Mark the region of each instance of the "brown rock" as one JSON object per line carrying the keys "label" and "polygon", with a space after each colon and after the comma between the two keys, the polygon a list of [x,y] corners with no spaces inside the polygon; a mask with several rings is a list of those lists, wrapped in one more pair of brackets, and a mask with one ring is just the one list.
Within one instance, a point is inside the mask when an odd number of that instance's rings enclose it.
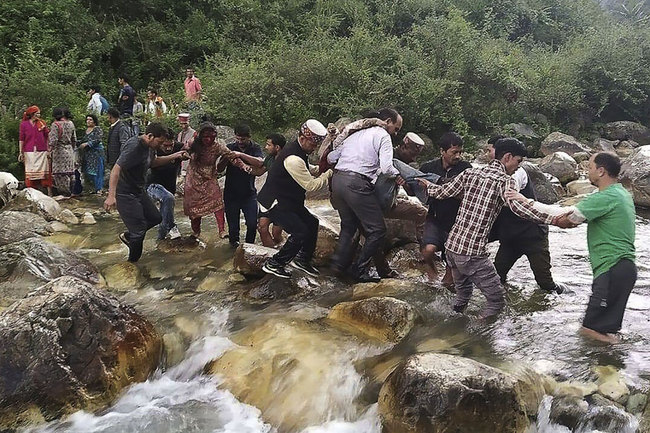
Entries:
{"label": "brown rock", "polygon": [[259,245],[246,243],[242,243],[236,250],[233,259],[233,266],[236,271],[245,275],[256,276],[262,276],[266,274],[262,271],[262,264],[277,252],[277,250]]}
{"label": "brown rock", "polygon": [[48,421],[80,409],[93,411],[109,403],[126,386],[134,382],[144,381],[157,368],[162,348],[161,339],[151,324],[130,307],[123,305],[110,294],[95,289],[88,283],[73,277],[61,277],[41,287],[22,300],[14,304],[0,315],[0,427],[17,428],[17,415],[36,410]]}
{"label": "brown rock", "polygon": [[399,342],[408,334],[414,325],[416,316],[414,309],[406,302],[390,297],[376,297],[356,301],[339,303],[332,308],[328,315],[329,319],[370,337],[389,342]]}
{"label": "brown rock", "polygon": [[650,145],[650,129],[638,123],[629,121],[619,121],[615,122],[611,122],[605,125],[603,132],[604,137],[611,140],[632,140],[642,145]]}
{"label": "brown rock", "polygon": [[578,141],[575,137],[558,132],[553,132],[546,137],[542,142],[540,150],[544,155],[551,155],[556,152],[563,152],[569,155],[579,152],[585,152],[590,153],[591,151],[587,146]]}
{"label": "brown rock", "polygon": [[631,190],[636,206],[650,207],[650,145],[637,148],[624,162],[621,169],[620,179],[624,186]]}
{"label": "brown rock", "polygon": [[539,165],[540,170],[558,178],[561,183],[565,184],[578,178],[577,167],[577,163],[571,156],[564,152],[556,152],[543,158]]}

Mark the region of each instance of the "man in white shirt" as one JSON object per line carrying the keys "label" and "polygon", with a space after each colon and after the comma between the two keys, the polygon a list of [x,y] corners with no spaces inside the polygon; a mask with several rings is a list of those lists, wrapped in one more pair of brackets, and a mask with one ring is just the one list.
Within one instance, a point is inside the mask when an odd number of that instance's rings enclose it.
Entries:
{"label": "man in white shirt", "polygon": [[100,90],[98,85],[92,85],[86,94],[90,97],[87,107],[87,113],[96,114],[94,115],[99,116],[102,112],[102,104],[101,99]]}
{"label": "man in white shirt", "polygon": [[339,213],[341,220],[341,227],[338,244],[332,260],[332,270],[337,273],[343,273],[354,252],[354,239],[357,231],[362,231],[366,239],[359,255],[350,270],[350,274],[359,282],[378,281],[378,279],[370,276],[368,270],[371,259],[383,245],[386,232],[386,228],[383,213],[375,192],[375,183],[379,174],[383,173],[395,177],[399,176],[399,172],[393,165],[393,149],[391,139],[402,127],[402,118],[396,110],[389,108],[384,108],[371,114],[370,116],[386,121],[386,127],[376,126],[358,131],[346,138],[342,145],[333,150],[327,157],[328,163],[337,165],[332,180],[332,203]]}

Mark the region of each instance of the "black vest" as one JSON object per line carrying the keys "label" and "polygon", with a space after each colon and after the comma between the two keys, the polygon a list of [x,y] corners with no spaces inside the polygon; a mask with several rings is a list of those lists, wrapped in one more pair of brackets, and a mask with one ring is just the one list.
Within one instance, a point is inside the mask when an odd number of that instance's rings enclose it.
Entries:
{"label": "black vest", "polygon": [[[506,205],[502,209],[493,226],[490,238],[493,240],[499,240],[503,242],[516,242],[524,240],[538,240],[544,238],[548,233],[548,226],[530,221],[519,217],[510,210]],[[526,187],[519,192],[527,198],[536,199],[535,189],[529,176]]]}
{"label": "black vest", "polygon": [[278,208],[292,210],[304,207],[306,190],[293,179],[284,166],[284,160],[288,157],[294,155],[302,159],[308,168],[308,156],[296,140],[286,146],[280,151],[268,172],[266,182],[258,194],[258,202],[267,209],[270,209],[276,199]]}

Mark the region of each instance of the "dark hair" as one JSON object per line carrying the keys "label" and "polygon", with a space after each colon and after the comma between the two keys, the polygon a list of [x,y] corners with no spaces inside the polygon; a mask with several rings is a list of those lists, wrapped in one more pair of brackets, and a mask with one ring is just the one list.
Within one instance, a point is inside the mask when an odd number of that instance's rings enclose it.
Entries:
{"label": "dark hair", "polygon": [[101,89],[99,85],[94,84],[89,87],[89,90],[92,90],[97,93],[101,93]]}
{"label": "dark hair", "polygon": [[157,90],[152,88],[153,89],[149,89],[149,92],[154,93],[152,94],[158,95],[158,94]]}
{"label": "dark hair", "polygon": [[63,107],[55,107],[53,110],[53,115],[54,119],[58,121],[65,117],[65,110],[67,110]]}
{"label": "dark hair", "polygon": [[251,130],[249,125],[243,124],[239,124],[241,125],[237,125],[234,129],[234,133],[236,136],[249,137],[251,136]]}
{"label": "dark hair", "polygon": [[158,122],[152,122],[146,127],[145,134],[152,134],[154,138],[162,137],[163,136],[167,136],[168,131],[167,127]]}
{"label": "dark hair", "polygon": [[96,115],[92,113],[88,113],[90,114],[86,114],[86,118],[90,117],[91,118],[93,119],[95,125],[97,126],[99,124],[98,119]]}
{"label": "dark hair", "polygon": [[167,130],[167,135],[168,139],[173,140],[174,140],[176,136],[175,131],[171,128],[168,127]]}
{"label": "dark hair", "polygon": [[503,135],[495,135],[490,138],[487,143],[493,145],[499,140],[507,137]]}
{"label": "dark hair", "polygon": [[378,110],[373,110],[367,113],[364,117],[367,118],[378,118],[385,121],[389,119],[393,122],[397,122],[398,118],[400,115],[396,109],[385,107]]}
{"label": "dark hair", "polygon": [[130,81],[128,75],[125,73],[119,73],[117,77],[122,79],[126,82],[129,83]]}
{"label": "dark hair", "polygon": [[120,114],[119,110],[115,107],[112,107],[108,109],[107,113],[110,117],[118,119],[120,118]]}
{"label": "dark hair", "polygon": [[519,156],[523,157],[527,156],[527,151],[523,143],[517,139],[510,137],[505,137],[507,138],[502,138],[496,141],[494,145],[495,151],[495,159],[500,160],[505,154],[509,153],[515,156]]}
{"label": "dark hair", "polygon": [[451,131],[443,134],[440,138],[438,143],[440,147],[443,151],[447,151],[450,148],[454,146],[462,147],[464,145],[462,137],[455,132]]}
{"label": "dark hair", "polygon": [[621,168],[621,162],[619,157],[615,154],[608,152],[600,152],[595,155],[594,160],[596,167],[600,168],[604,168],[608,175],[615,178],[619,175]]}
{"label": "dark hair", "polygon": [[189,149],[189,153],[193,153],[200,154],[203,148],[202,140],[204,135],[205,131],[210,130],[217,131],[215,125],[211,123],[206,122],[201,124]]}
{"label": "dark hair", "polygon": [[286,139],[283,134],[276,133],[272,133],[268,135],[267,134],[266,139],[271,140],[272,144],[276,146],[278,146],[282,149],[285,145],[286,143]]}
{"label": "dark hair", "polygon": [[69,109],[66,107],[63,108],[64,113],[64,117],[66,117],[66,119],[71,120],[73,119],[73,116]]}

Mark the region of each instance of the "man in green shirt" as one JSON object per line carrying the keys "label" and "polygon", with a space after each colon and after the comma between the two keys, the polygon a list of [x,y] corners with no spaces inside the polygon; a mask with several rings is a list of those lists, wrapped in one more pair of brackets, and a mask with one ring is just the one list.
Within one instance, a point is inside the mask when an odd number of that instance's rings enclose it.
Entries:
{"label": "man in green shirt", "polygon": [[592,293],[583,322],[581,334],[602,341],[611,343],[619,341],[615,334],[620,330],[627,301],[636,281],[637,271],[635,264],[635,207],[631,196],[617,180],[621,167],[620,159],[615,154],[601,152],[592,156],[589,162],[588,176],[591,183],[598,187],[598,192],[587,197],[576,205],[572,213],[561,216],[556,223],[561,227],[572,227],[585,221],[588,223],[587,234],[588,249],[593,273]]}

